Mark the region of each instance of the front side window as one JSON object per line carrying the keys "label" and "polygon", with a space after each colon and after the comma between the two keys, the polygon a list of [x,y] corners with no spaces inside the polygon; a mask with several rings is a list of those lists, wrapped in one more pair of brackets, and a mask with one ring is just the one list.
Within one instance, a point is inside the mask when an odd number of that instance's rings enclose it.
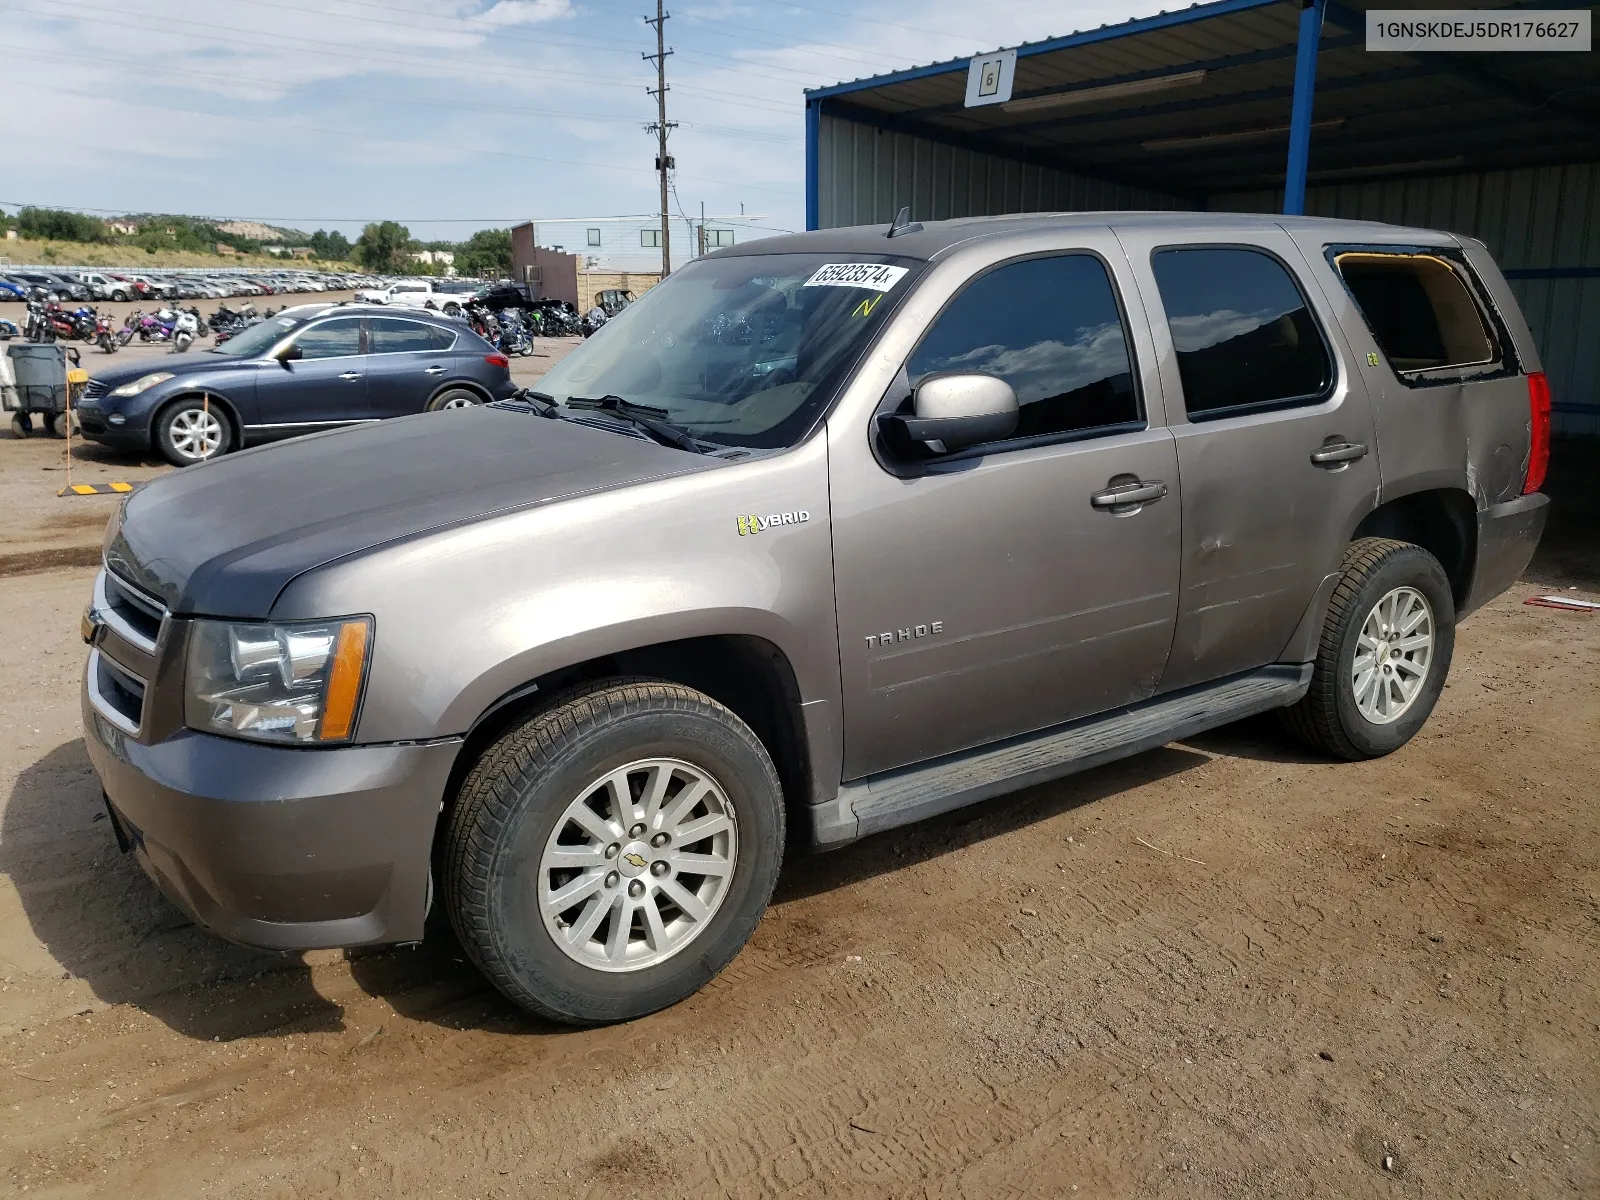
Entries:
{"label": "front side window", "polygon": [[908,288],[918,262],[880,255],[797,253],[697,259],[645,293],[544,376],[537,388],[559,402],[613,396],[650,408],[698,438],[728,445],[772,449],[793,445],[809,429],[899,296]]}
{"label": "front side window", "polygon": [[360,318],[342,318],[306,327],[295,339],[302,360],[325,359],[360,355]]}
{"label": "front side window", "polygon": [[1186,409],[1191,419],[1320,402],[1333,379],[1331,358],[1305,298],[1285,267],[1276,258],[1257,250],[1219,247],[1158,250],[1152,256],[1152,265],[1177,356]]}
{"label": "front side window", "polygon": [[1071,254],[1019,261],[994,269],[974,280],[944,310],[908,360],[907,371],[912,387],[934,372],[969,372],[996,375],[1012,385],[1019,403],[1019,422],[1013,438],[1028,438],[1127,425],[1141,421],[1126,333],[1112,283],[1103,262],[1091,254]]}
{"label": "front side window", "polygon": [[368,326],[369,354],[385,354],[429,351],[446,348],[453,340],[453,335],[443,330],[417,322],[388,318],[370,318]]}
{"label": "front side window", "polygon": [[1424,253],[1396,253],[1361,250],[1336,253],[1334,262],[1373,336],[1395,371],[1403,374],[1442,368],[1490,365],[1499,358],[1494,337],[1457,266],[1441,256]]}

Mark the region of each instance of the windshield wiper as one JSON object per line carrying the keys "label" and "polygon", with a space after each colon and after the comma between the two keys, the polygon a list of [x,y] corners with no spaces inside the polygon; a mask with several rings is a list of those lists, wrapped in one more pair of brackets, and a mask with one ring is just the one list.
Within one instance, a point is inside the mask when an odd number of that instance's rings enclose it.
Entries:
{"label": "windshield wiper", "polygon": [[520,389],[504,401],[498,402],[524,404],[532,408],[539,416],[556,419],[565,419],[553,397],[546,393],[529,389]]}
{"label": "windshield wiper", "polygon": [[658,418],[666,416],[665,410],[648,406],[634,404],[619,396],[609,394],[600,398],[580,397],[567,397],[566,406],[571,409],[603,411],[623,418],[661,444],[697,453],[708,453],[707,447],[681,427]]}

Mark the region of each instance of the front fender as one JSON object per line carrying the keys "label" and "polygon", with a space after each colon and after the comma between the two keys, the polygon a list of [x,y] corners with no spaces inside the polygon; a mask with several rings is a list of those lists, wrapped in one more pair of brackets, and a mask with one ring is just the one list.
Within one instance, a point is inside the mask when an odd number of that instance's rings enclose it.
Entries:
{"label": "front fender", "polygon": [[[659,480],[516,512],[378,548],[315,569],[289,583],[271,610],[275,620],[367,612],[376,620],[372,665],[357,736],[362,743],[462,735],[499,697],[549,673],[601,656],[682,639],[718,635],[750,635],[771,642],[790,660],[803,701],[838,703],[839,685],[825,445],[818,439],[787,454]],[[741,535],[740,515],[804,511],[808,520]]]}

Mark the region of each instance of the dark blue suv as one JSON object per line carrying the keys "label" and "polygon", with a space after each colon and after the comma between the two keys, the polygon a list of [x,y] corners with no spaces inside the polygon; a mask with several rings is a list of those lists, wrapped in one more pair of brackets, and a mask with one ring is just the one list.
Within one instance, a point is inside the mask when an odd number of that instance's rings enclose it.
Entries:
{"label": "dark blue suv", "polygon": [[460,321],[428,313],[404,313],[374,307],[324,304],[287,309],[207,351],[97,369],[78,402],[79,425],[86,437],[110,446],[138,450],[156,449],[173,465],[186,465],[267,440],[426,411],[479,404],[509,397],[516,389],[509,375],[509,360]]}

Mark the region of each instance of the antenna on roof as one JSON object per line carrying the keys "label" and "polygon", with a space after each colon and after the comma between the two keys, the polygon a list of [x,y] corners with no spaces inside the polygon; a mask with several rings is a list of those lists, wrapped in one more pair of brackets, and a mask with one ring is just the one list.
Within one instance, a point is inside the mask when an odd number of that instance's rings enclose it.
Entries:
{"label": "antenna on roof", "polygon": [[885,236],[891,238],[901,235],[918,232],[923,229],[922,223],[911,223],[909,206],[903,206],[898,211]]}

